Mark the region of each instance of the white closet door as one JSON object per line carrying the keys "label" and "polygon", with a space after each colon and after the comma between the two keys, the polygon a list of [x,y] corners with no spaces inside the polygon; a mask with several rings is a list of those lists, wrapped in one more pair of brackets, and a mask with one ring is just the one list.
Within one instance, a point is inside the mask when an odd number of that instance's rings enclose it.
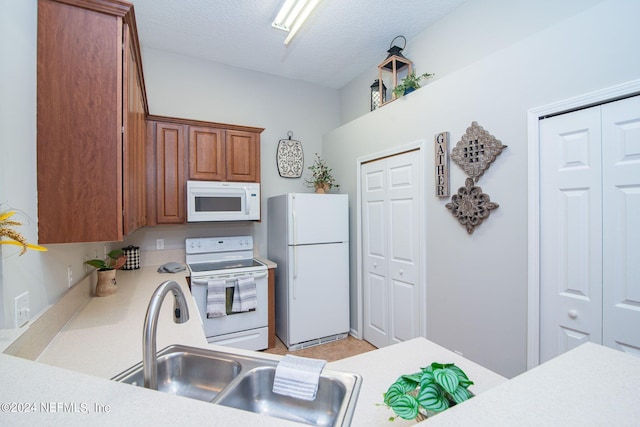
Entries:
{"label": "white closet door", "polygon": [[424,292],[420,277],[420,252],[422,187],[419,170],[420,151],[416,150],[364,164],[361,170],[362,193],[363,261],[364,338],[378,348],[417,337],[420,333],[420,307],[424,307]]}
{"label": "white closet door", "polygon": [[602,106],[603,140],[603,208],[604,243],[603,250],[604,303],[603,308],[603,344],[640,356],[640,97],[638,96]]}
{"label": "white closet door", "polygon": [[388,258],[386,226],[387,222],[387,211],[386,207],[387,185],[385,163],[381,161],[365,163],[361,169],[361,204],[363,247],[363,295],[364,339],[377,347],[383,347],[389,344],[389,327],[387,303],[389,299],[388,280]]}
{"label": "white closet door", "polygon": [[544,362],[588,340],[640,356],[640,96],[626,99],[542,120],[540,124],[540,219],[540,361]]}
{"label": "white closet door", "polygon": [[540,120],[540,282],[540,363],[548,360],[586,341],[601,342],[602,314],[602,241],[601,157],[600,106]]}

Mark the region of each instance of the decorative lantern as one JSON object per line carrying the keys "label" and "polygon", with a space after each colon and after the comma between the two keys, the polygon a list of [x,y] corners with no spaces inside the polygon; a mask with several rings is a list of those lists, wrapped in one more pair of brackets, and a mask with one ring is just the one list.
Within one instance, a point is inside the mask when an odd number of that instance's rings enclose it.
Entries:
{"label": "decorative lantern", "polygon": [[[406,38],[400,35],[393,39],[390,45],[387,58],[378,66],[379,72],[379,80],[382,84],[379,88],[384,87],[384,79],[386,78],[391,84],[392,89],[398,85],[398,81],[405,77],[412,72],[412,62],[407,58],[402,55],[402,51],[406,45]],[[400,38],[405,41],[402,48],[398,46],[394,45],[394,41]],[[396,99],[395,94],[392,94],[392,100]],[[380,99],[382,99],[382,90],[380,89]],[[380,104],[383,105],[384,101]]]}
{"label": "decorative lantern", "polygon": [[370,85],[371,91],[371,111],[375,110],[386,102],[386,91],[387,89],[383,82],[382,84],[382,88],[380,88],[380,82],[377,78],[371,86]]}

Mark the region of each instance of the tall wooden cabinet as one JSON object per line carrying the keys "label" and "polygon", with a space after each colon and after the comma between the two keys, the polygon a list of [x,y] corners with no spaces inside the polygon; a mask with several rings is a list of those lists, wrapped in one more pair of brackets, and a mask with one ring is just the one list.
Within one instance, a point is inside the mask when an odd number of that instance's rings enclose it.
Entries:
{"label": "tall wooden cabinet", "polygon": [[143,225],[146,219],[145,182],[145,117],[147,106],[134,16],[131,4],[120,0],[38,0],[37,94],[37,165],[39,243],[55,243],[123,240],[123,235]]}
{"label": "tall wooden cabinet", "polygon": [[260,182],[260,133],[265,129],[251,127],[158,116],[147,116],[148,139],[147,146],[148,212],[147,225],[186,223],[186,180],[228,181],[233,182]]}

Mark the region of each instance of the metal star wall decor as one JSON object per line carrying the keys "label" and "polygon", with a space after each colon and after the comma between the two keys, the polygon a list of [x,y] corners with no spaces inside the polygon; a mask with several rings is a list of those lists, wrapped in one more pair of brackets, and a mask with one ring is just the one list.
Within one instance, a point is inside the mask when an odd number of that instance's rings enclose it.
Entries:
{"label": "metal star wall decor", "polygon": [[468,234],[472,234],[475,228],[481,224],[490,215],[490,211],[499,207],[497,203],[491,202],[488,194],[482,193],[482,189],[478,186],[474,186],[474,182],[472,178],[466,178],[464,187],[460,187],[457,194],[452,196],[451,202],[445,205],[458,220],[461,225],[465,226]]}
{"label": "metal star wall decor", "polygon": [[451,158],[464,170],[466,174],[477,182],[480,176],[488,169],[490,165],[502,151],[507,146],[503,144],[476,122],[474,121],[461,138],[452,151]]}

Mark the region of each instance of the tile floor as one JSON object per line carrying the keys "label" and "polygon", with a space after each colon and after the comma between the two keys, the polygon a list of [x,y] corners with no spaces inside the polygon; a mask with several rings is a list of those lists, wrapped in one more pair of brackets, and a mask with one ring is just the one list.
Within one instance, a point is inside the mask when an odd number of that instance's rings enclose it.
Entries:
{"label": "tile floor", "polygon": [[278,354],[278,355],[291,354],[302,357],[306,357],[326,360],[330,362],[353,356],[377,349],[366,341],[357,339],[349,335],[347,338],[340,340],[303,349],[290,352],[282,342],[276,336],[276,344],[275,348],[264,350],[265,353]]}

